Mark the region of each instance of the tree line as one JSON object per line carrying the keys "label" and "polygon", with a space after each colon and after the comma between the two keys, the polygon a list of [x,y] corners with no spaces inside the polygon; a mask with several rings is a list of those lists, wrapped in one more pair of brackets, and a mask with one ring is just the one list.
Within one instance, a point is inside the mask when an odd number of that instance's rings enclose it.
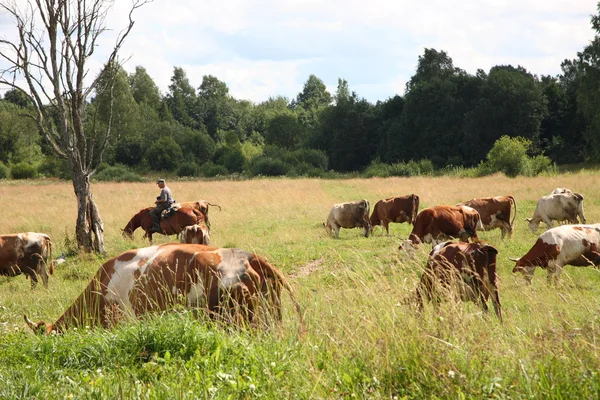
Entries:
{"label": "tree line", "polygon": [[[350,91],[347,80],[339,79],[335,93],[329,93],[323,81],[312,74],[294,99],[278,96],[259,103],[233,98],[226,83],[211,75],[205,75],[197,88],[188,78],[184,69],[175,66],[167,93],[163,94],[142,65],[129,74],[116,62],[108,62],[97,81],[95,96],[86,104],[83,123],[88,136],[109,127],[111,134],[97,172],[98,177],[133,180],[150,171],[180,176],[211,176],[232,174],[259,175],[323,176],[328,172],[373,171],[376,165],[407,166],[411,163],[426,171],[451,167],[477,167],[487,160],[493,147],[502,137],[513,138],[525,147],[527,156],[561,164],[600,160],[600,16],[591,16],[591,25],[598,35],[573,58],[564,60],[558,76],[539,76],[520,66],[500,65],[471,74],[456,66],[447,52],[427,47],[419,58],[416,71],[407,83],[405,94],[372,103]],[[28,97],[15,89],[6,92],[0,103],[0,177],[30,177],[40,175],[73,178],[69,164],[57,157],[34,121],[24,115],[32,105]],[[55,104],[47,104],[49,116],[56,111]],[[111,83],[102,86],[103,79]]]}

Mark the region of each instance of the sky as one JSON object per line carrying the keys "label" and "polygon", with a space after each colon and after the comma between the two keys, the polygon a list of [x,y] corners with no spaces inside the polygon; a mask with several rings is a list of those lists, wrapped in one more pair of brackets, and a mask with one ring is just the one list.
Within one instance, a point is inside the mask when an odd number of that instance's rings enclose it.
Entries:
{"label": "sky", "polygon": [[[321,79],[333,95],[339,78],[347,80],[351,91],[372,102],[404,94],[405,84],[415,72],[419,56],[428,48],[444,51],[452,58],[455,66],[473,74],[479,69],[486,71],[496,65],[520,65],[536,75],[558,75],[563,59],[572,59],[594,38],[589,16],[598,13],[597,2],[592,0],[340,0],[155,0],[135,11],[133,18],[136,22],[121,52],[125,70],[132,73],[138,65],[145,68],[163,94],[167,93],[174,67],[182,67],[193,87],[199,87],[204,75],[212,75],[226,83],[233,97],[258,103],[274,96],[296,97],[311,73]],[[126,24],[131,0],[117,0],[105,23],[110,31],[102,36],[94,55],[89,61],[91,77],[98,72],[118,33]],[[0,36],[9,37],[13,27],[4,16],[0,16]]]}

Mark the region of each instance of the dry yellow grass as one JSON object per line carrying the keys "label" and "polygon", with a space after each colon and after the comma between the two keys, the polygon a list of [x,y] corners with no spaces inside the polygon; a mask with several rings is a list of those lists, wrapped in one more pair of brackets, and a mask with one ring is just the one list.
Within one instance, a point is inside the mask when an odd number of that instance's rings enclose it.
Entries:
{"label": "dry yellow grass", "polygon": [[[510,273],[513,264],[506,257],[523,255],[538,236],[530,233],[523,218],[531,216],[537,200],[557,187],[567,187],[585,195],[585,212],[589,222],[600,222],[600,196],[595,189],[600,182],[600,174],[585,172],[551,177],[509,179],[499,175],[482,178],[404,178],[333,180],[303,179],[269,179],[248,181],[168,182],[177,201],[207,200],[220,205],[223,209],[210,208],[213,245],[257,251],[292,278],[292,284],[305,311],[308,331],[298,351],[299,366],[307,371],[295,384],[313,389],[318,397],[337,397],[328,389],[349,368],[388,377],[391,386],[403,384],[404,379],[431,385],[429,393],[423,386],[411,388],[416,397],[428,397],[432,392],[443,397],[466,393],[472,396],[483,393],[478,385],[501,384],[505,394],[526,395],[527,391],[516,386],[540,377],[539,366],[549,362],[563,375],[582,376],[587,369],[599,367],[598,356],[600,297],[600,275],[597,269],[566,267],[560,288],[546,287],[544,273],[537,270],[532,287]],[[341,230],[339,240],[328,237],[321,225],[333,203],[367,198],[373,205],[379,198],[412,193],[420,195],[421,208],[442,204],[453,204],[479,196],[514,195],[518,205],[515,238],[501,241],[499,230],[481,233],[481,237],[499,249],[500,295],[504,310],[504,324],[500,324],[493,316],[483,317],[477,305],[444,303],[436,314],[429,306],[421,317],[402,303],[416,285],[426,255],[407,261],[397,251],[398,242],[410,232],[409,224],[392,224],[390,238],[377,229],[372,238],[362,238],[359,230]],[[71,184],[63,182],[44,184],[0,184],[0,195],[7,205],[0,220],[0,233],[39,231],[49,233],[55,243],[55,256],[65,248],[64,237],[73,236],[76,206]],[[0,318],[6,330],[23,330],[22,313],[27,312],[35,319],[55,319],[82,288],[103,259],[81,255],[64,264],[50,280],[50,288],[31,290],[23,277],[0,279]],[[107,252],[113,257],[128,248],[148,245],[137,231],[134,243],[122,238],[120,231],[138,209],[151,205],[159,189],[152,183],[94,183],[92,188],[104,222]],[[296,330],[296,319],[287,301],[281,334],[292,338]],[[387,388],[384,397],[400,392]],[[159,243],[175,239],[157,236]],[[447,374],[456,372],[457,380]]]}

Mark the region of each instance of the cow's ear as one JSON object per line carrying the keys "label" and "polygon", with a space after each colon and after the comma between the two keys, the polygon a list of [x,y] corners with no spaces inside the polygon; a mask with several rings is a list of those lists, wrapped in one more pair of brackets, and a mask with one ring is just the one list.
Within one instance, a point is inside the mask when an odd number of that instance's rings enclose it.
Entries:
{"label": "cow's ear", "polygon": [[489,254],[496,255],[498,254],[498,250],[494,247],[486,244],[487,245],[482,245],[480,249],[481,249],[482,252],[486,252]]}

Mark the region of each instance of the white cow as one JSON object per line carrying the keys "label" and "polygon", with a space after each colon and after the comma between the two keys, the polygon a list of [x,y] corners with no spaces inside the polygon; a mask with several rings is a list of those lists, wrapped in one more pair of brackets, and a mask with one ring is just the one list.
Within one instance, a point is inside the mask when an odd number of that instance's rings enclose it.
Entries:
{"label": "white cow", "polygon": [[600,265],[600,254],[597,249],[600,244],[600,224],[592,224],[590,225],[563,225],[548,230],[539,236],[536,242],[532,247],[523,257],[510,259],[517,262],[512,272],[522,272],[527,281],[531,282],[535,268],[539,266],[547,270],[548,283],[551,283],[553,277],[557,281],[564,265],[583,266]]}
{"label": "white cow", "polygon": [[326,222],[323,225],[329,234],[333,231],[335,237],[339,237],[339,228],[348,228],[363,227],[364,231],[364,236],[368,237],[371,227],[369,220],[370,205],[368,201],[364,199],[358,201],[334,204],[331,209]]}
{"label": "white cow", "polygon": [[538,200],[536,208],[532,217],[526,219],[529,223],[529,227],[532,232],[536,231],[542,221],[547,224],[548,229],[553,228],[553,220],[558,221],[562,221],[566,220],[570,223],[574,224],[578,223],[577,217],[579,216],[581,223],[587,223],[583,211],[583,204],[584,196],[578,193],[566,192],[547,195],[542,197]]}

